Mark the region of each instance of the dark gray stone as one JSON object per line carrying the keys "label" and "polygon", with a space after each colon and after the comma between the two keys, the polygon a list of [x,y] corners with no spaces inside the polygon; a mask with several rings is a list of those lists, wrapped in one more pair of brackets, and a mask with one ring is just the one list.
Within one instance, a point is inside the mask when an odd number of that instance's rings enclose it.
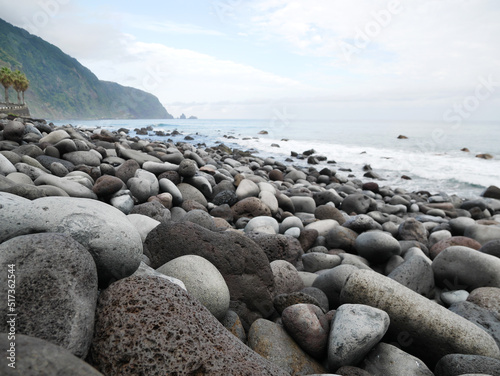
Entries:
{"label": "dark gray stone", "polygon": [[493,376],[500,376],[500,360],[488,357],[475,355],[455,354],[443,356],[437,364],[434,371],[435,376],[455,376],[469,374],[481,374]]}
{"label": "dark gray stone", "polygon": [[[9,280],[7,270],[0,274],[0,284],[3,296],[7,297],[7,288],[10,281],[15,282],[15,331],[19,333],[47,340],[66,349],[78,357],[85,358],[91,343],[97,297],[97,271],[93,258],[87,250],[68,235],[51,233],[17,236],[0,245],[0,265],[14,265],[13,277]],[[0,332],[9,332],[9,312],[6,304],[0,307]]]}

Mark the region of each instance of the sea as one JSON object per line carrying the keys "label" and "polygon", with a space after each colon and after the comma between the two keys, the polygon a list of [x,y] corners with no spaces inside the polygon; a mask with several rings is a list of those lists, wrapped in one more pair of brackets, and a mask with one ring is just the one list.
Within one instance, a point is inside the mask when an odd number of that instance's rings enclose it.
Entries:
{"label": "sea", "polygon": [[[338,175],[353,175],[363,181],[373,180],[364,176],[364,167],[368,165],[380,176],[379,185],[405,189],[410,192],[427,191],[433,194],[444,193],[470,199],[479,197],[489,185],[500,187],[500,122],[450,123],[383,121],[339,121],[291,119],[283,116],[277,116],[268,120],[230,119],[192,119],[124,120],[52,121],[56,125],[70,124],[76,127],[115,130],[125,128],[130,130],[129,136],[136,136],[136,129],[150,127],[149,135],[138,136],[146,139],[165,141],[169,139],[175,142],[182,141],[209,147],[222,143],[230,147],[253,151],[254,155],[264,158],[272,157],[283,163],[294,152],[300,153],[313,148],[317,155],[324,156],[327,160],[315,166],[318,170],[326,166],[336,170]],[[181,133],[176,136],[156,136],[156,130],[169,134],[175,130]],[[308,166],[307,161],[293,158],[292,164],[298,166]],[[492,159],[477,158],[477,154],[490,154]],[[190,142],[183,139],[188,135],[192,137]],[[402,176],[412,178],[403,180]]]}

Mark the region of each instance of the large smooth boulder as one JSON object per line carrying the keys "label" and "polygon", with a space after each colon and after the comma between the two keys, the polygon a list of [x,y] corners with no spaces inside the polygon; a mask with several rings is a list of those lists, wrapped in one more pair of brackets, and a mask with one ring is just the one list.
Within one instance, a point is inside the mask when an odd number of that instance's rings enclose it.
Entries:
{"label": "large smooth boulder", "polygon": [[396,333],[407,332],[416,347],[433,349],[432,354],[427,354],[432,361],[436,361],[443,356],[452,353],[475,354],[500,358],[500,351],[493,338],[484,331],[472,323],[387,277],[370,270],[359,270],[351,273],[342,289],[340,300],[344,303],[364,304],[387,311],[390,318],[390,330]]}
{"label": "large smooth boulder", "polygon": [[[0,332],[7,332],[10,328],[9,320],[13,319],[15,332],[47,340],[66,349],[78,357],[85,358],[91,343],[94,323],[94,315],[97,298],[97,272],[93,258],[87,250],[68,235],[53,233],[43,233],[15,237],[0,244],[0,264],[5,266],[4,272],[0,274],[1,294],[6,298],[11,295],[15,298],[14,305],[7,305],[7,298],[0,308]],[[14,265],[12,272],[8,272],[7,265]],[[7,294],[7,288],[14,291]],[[7,315],[13,313],[17,315],[13,317]]]}
{"label": "large smooth boulder", "polygon": [[176,285],[160,277],[133,276],[114,283],[101,293],[97,305],[95,333],[90,356],[91,364],[108,376],[146,375],[150,376],[175,374],[182,375],[286,375],[286,373],[261,357],[247,347],[224,327],[201,303]]}
{"label": "large smooth boulder", "polygon": [[222,274],[230,291],[231,301],[230,306],[240,317],[244,325],[248,328],[255,319],[262,317],[269,317],[274,311],[272,300],[274,288],[274,280],[267,256],[257,244],[242,234],[233,231],[217,233],[190,222],[183,223],[165,223],[161,224],[150,232],[144,244],[151,257],[152,268],[156,268],[178,257],[191,254],[200,256],[211,262]]}
{"label": "large smooth boulder", "polygon": [[441,284],[452,283],[456,282],[464,286],[466,290],[471,291],[480,287],[500,287],[500,259],[467,247],[459,246],[453,246],[445,249],[433,260],[432,267],[434,271],[436,282]]}
{"label": "large smooth boulder", "polygon": [[370,231],[360,234],[355,241],[355,247],[359,255],[374,263],[382,263],[386,261],[392,256],[401,254],[401,246],[397,240],[389,234],[381,231]]}
{"label": "large smooth boulder", "polygon": [[93,257],[97,267],[100,287],[104,287],[113,281],[131,275],[139,266],[143,249],[141,237],[139,233],[128,220],[125,214],[115,208],[100,201],[87,199],[66,197],[46,197],[31,201],[6,193],[0,193],[0,215],[2,222],[0,229],[0,242],[19,235],[42,232],[57,232],[67,234],[84,246]]}
{"label": "large smooth boulder", "polygon": [[229,290],[223,277],[214,265],[202,257],[195,255],[185,255],[170,261],[158,268],[157,271],[171,277],[181,280],[185,285],[189,294],[198,299],[217,319],[221,320],[225,315],[229,307],[230,297]]}

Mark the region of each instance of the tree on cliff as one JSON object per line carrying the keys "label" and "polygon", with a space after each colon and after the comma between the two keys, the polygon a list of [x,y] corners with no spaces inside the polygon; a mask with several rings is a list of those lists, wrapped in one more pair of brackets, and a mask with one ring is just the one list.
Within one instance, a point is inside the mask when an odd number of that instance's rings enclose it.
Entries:
{"label": "tree on cliff", "polygon": [[23,73],[18,70],[16,70],[16,71],[12,73],[13,81],[13,86],[17,93],[18,101],[19,105],[21,102],[21,98],[20,94],[22,93],[23,97],[22,102],[23,105],[24,103],[24,93],[27,89],[29,86],[29,82],[26,77],[24,73]]}
{"label": "tree on cliff", "polygon": [[9,103],[8,91],[9,87],[11,87],[13,83],[13,74],[11,70],[7,67],[2,67],[0,70],[0,83],[4,86],[5,92],[5,103]]}

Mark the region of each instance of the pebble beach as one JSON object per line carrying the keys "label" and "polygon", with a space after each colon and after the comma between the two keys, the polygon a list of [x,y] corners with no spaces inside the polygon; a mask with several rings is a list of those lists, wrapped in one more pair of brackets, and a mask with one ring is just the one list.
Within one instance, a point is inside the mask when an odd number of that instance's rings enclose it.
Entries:
{"label": "pebble beach", "polygon": [[[500,375],[500,188],[490,185],[479,197],[466,199],[440,191],[412,191],[386,186],[373,171],[371,179],[347,174],[337,165],[318,168],[314,150],[296,150],[286,162],[221,145],[208,147],[185,140],[179,142],[128,136],[128,131],[56,126],[43,120],[4,117],[0,122],[0,278],[2,301],[0,308],[0,375],[270,375],[419,376]],[[293,162],[308,160],[307,167]]]}

